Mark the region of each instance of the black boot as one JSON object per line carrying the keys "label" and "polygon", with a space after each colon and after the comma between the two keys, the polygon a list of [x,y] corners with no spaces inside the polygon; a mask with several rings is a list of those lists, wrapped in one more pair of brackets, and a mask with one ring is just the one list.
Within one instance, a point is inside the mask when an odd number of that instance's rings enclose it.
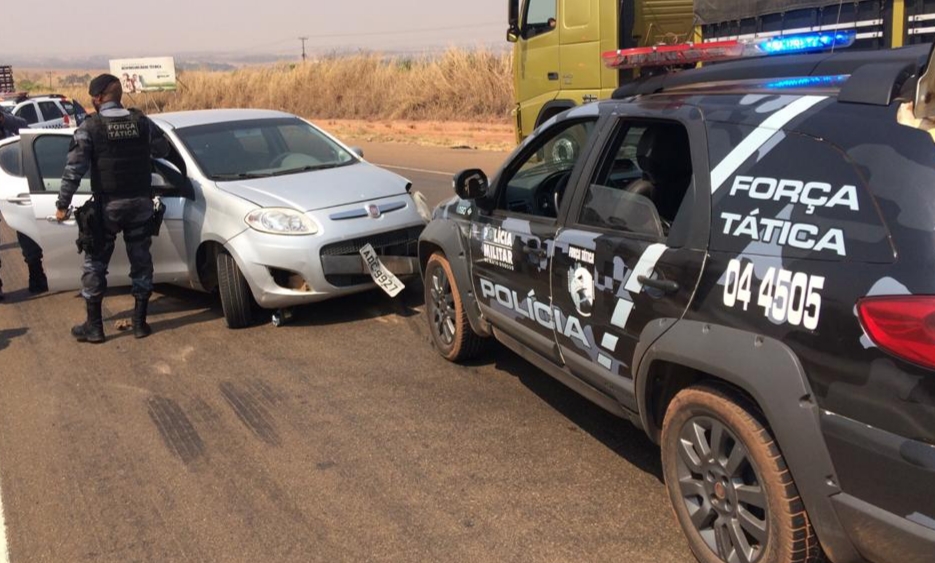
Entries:
{"label": "black boot", "polygon": [[86,301],[87,311],[87,319],[85,323],[74,326],[71,330],[72,336],[76,338],[79,342],[104,343],[105,339],[102,315],[102,302],[96,302]]}
{"label": "black boot", "polygon": [[28,291],[33,294],[38,294],[46,292],[49,290],[47,279],[42,266],[42,262],[33,262],[28,263],[29,277]]}
{"label": "black boot", "polygon": [[144,338],[150,335],[152,331],[150,326],[146,323],[148,304],[148,299],[136,298],[134,311],[132,319],[134,334],[137,339]]}

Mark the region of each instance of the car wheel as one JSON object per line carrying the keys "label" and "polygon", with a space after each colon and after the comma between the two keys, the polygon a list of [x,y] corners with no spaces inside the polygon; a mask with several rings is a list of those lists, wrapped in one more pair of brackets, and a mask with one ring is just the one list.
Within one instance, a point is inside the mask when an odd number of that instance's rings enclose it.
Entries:
{"label": "car wheel", "polygon": [[426,309],[432,341],[440,354],[448,360],[453,362],[462,361],[475,357],[481,352],[485,340],[474,332],[466,315],[457,285],[447,258],[441,253],[436,252],[430,257],[426,266],[424,286]]}
{"label": "car wheel", "polygon": [[695,386],[682,391],[674,398],[667,411],[662,432],[662,457],[666,485],[678,520],[696,557],[703,563],[811,563],[823,560],[822,552],[790,472],[774,438],[753,404],[737,393],[710,386]]}
{"label": "car wheel", "polygon": [[217,256],[217,264],[218,286],[224,315],[227,326],[233,329],[248,327],[252,321],[253,299],[250,287],[233,257],[228,252],[220,252]]}

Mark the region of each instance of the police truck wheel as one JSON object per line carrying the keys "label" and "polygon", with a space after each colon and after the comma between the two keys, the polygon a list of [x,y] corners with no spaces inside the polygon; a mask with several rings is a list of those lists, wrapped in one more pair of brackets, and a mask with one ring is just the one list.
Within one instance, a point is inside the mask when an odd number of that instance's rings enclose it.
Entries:
{"label": "police truck wheel", "polygon": [[774,438],[753,404],[737,393],[710,386],[695,386],[682,391],[673,400],[666,413],[662,436],[662,457],[666,485],[678,520],[696,557],[703,563],[815,563],[822,560],[822,552],[792,477]]}
{"label": "police truck wheel", "polygon": [[233,329],[248,327],[252,320],[253,298],[250,288],[240,269],[231,255],[226,252],[220,252],[217,257],[217,264],[218,286],[224,315],[227,326]]}
{"label": "police truck wheel", "polygon": [[477,356],[482,349],[485,340],[474,332],[466,315],[457,285],[447,258],[442,253],[436,252],[429,258],[425,271],[424,286],[426,309],[431,337],[436,348],[443,357],[454,362],[467,360]]}

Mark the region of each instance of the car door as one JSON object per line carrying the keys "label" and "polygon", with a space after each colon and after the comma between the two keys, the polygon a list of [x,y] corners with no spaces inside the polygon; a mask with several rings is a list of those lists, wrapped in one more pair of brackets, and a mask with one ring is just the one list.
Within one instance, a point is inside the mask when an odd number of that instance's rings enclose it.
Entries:
{"label": "car door", "polygon": [[9,226],[16,231],[21,232],[34,240],[38,240],[37,227],[32,208],[32,202],[29,191],[29,186],[23,166],[22,151],[22,143],[20,138],[14,138],[0,143],[0,213]]}
{"label": "car door", "polygon": [[34,101],[28,101],[21,104],[14,109],[13,114],[18,117],[24,119],[29,127],[37,127],[37,125],[41,119]]}
{"label": "car door", "polygon": [[[43,248],[45,268],[51,291],[73,290],[80,288],[80,274],[83,256],[77,253],[76,240],[78,236],[77,225],[73,217],[59,224],[55,219],[55,207],[72,132],[65,131],[25,132],[22,137],[23,163],[28,182],[37,243]],[[152,251],[156,282],[175,282],[187,279],[187,262],[185,252],[182,216],[185,207],[181,196],[170,192],[164,200],[167,210],[163,233],[153,239]],[[129,285],[129,263],[122,237],[118,236],[109,268],[108,285],[113,286]],[[91,197],[90,180],[86,175],[72,201],[72,206],[77,209]]]}
{"label": "car door", "polygon": [[528,142],[494,181],[489,210],[479,210],[471,224],[470,253],[474,289],[483,313],[494,325],[542,355],[556,361],[558,357],[553,330],[556,324],[564,325],[564,319],[554,317],[550,298],[549,275],[550,251],[558,228],[557,205],[566,187],[587,153],[586,149],[596,128],[597,114],[595,110],[582,118],[560,120]]}
{"label": "car door", "polygon": [[55,101],[39,101],[38,103],[39,109],[42,115],[40,127],[44,128],[60,128],[65,127],[64,119],[64,113]]}
{"label": "car door", "polygon": [[571,205],[566,228],[557,236],[552,264],[552,295],[555,308],[579,318],[586,334],[585,340],[557,332],[556,336],[563,361],[574,375],[620,400],[622,404],[636,411],[633,389],[634,352],[650,322],[663,320],[670,326],[684,314],[693,295],[704,265],[710,220],[707,175],[704,132],[699,117],[684,110],[666,112],[666,121],[647,117],[616,117],[586,189],[579,189]]}

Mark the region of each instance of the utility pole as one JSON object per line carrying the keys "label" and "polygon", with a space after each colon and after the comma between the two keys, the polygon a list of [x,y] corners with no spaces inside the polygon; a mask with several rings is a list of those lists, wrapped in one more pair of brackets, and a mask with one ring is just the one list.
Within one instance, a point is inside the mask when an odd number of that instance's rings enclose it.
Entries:
{"label": "utility pole", "polygon": [[302,58],[303,64],[306,60],[306,50],[305,46],[306,42],[309,38],[310,37],[305,36],[297,38],[302,42]]}

